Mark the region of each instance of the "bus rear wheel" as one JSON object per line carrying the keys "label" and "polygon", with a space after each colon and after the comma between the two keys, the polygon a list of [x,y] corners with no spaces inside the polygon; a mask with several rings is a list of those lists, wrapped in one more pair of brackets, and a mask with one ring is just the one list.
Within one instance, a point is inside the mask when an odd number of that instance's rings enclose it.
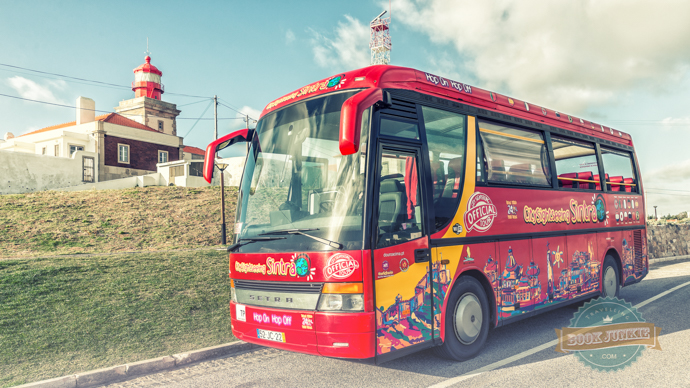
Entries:
{"label": "bus rear wheel", "polygon": [[620,286],[620,278],[617,264],[615,260],[611,255],[607,255],[604,260],[602,280],[603,283],[602,288],[602,297],[614,297],[618,298],[619,294]]}
{"label": "bus rear wheel", "polygon": [[468,360],[476,356],[482,349],[488,335],[490,315],[488,299],[484,290],[479,281],[469,276],[463,276],[458,279],[452,291],[447,304],[445,320],[445,339],[443,344],[435,349],[437,355],[444,358],[460,361]]}

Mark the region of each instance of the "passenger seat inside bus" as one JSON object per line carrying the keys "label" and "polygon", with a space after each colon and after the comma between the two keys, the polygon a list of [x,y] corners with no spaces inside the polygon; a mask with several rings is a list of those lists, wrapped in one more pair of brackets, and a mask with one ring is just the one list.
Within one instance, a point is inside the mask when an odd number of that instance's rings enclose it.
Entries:
{"label": "passenger seat inside bus", "polygon": [[406,199],[404,186],[397,179],[383,179],[380,185],[379,216],[379,227],[385,227],[402,224],[405,220],[405,211]]}
{"label": "passenger seat inside bus", "polygon": [[607,188],[611,191],[621,191],[621,187],[620,183],[623,183],[624,179],[623,176],[613,176],[615,177],[611,177],[608,181],[609,183]]}
{"label": "passenger seat inside bus", "polygon": [[[594,180],[598,183],[595,184],[595,189],[597,190],[601,190],[600,177],[600,175],[596,174],[598,175],[594,175],[593,180]],[[605,174],[605,181],[608,181],[609,179],[609,175],[607,174]]]}
{"label": "passenger seat inside bus", "polygon": [[492,159],[489,163],[489,177],[488,177],[490,181],[499,182],[503,182],[507,180],[506,171],[503,160]]}
{"label": "passenger seat inside bus", "polygon": [[[593,180],[593,174],[590,170],[590,172],[583,172],[577,173],[578,179],[586,180],[590,181]],[[589,182],[579,182],[579,188],[584,189],[594,189],[595,187],[595,183]]]}
{"label": "passenger seat inside bus", "polygon": [[558,175],[558,178],[566,178],[564,179],[558,179],[559,185],[559,187],[568,188],[579,188],[579,182],[570,180],[571,179],[577,179],[578,175],[577,173],[566,173]]}
{"label": "passenger seat inside bus", "polygon": [[456,157],[458,158],[451,159],[448,164],[448,178],[442,193],[441,197],[446,198],[456,198],[459,196],[461,180],[463,168],[463,157]]}

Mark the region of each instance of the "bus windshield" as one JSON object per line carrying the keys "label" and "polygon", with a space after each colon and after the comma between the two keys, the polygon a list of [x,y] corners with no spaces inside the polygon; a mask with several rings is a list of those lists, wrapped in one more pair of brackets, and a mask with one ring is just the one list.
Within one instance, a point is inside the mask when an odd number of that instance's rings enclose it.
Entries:
{"label": "bus windshield", "polygon": [[363,211],[365,188],[364,174],[366,163],[364,150],[369,123],[363,124],[360,151],[352,155],[342,156],[339,150],[339,135],[340,113],[343,102],[358,91],[348,91],[300,102],[264,116],[257,125],[256,133],[249,150],[239,194],[235,228],[235,243],[242,243],[235,252],[287,252],[362,249],[363,235]]}

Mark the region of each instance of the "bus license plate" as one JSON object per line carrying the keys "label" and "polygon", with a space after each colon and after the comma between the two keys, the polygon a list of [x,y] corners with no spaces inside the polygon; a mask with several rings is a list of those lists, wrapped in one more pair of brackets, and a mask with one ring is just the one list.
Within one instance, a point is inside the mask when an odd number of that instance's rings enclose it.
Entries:
{"label": "bus license plate", "polygon": [[269,331],[267,330],[257,329],[257,335],[259,339],[263,339],[278,342],[286,342],[285,339],[285,334],[280,332]]}

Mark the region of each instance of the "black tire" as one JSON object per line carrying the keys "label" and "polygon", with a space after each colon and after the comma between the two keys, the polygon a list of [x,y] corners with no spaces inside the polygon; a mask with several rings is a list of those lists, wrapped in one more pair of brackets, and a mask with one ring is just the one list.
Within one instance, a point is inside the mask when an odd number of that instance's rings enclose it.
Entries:
{"label": "black tire", "polygon": [[608,255],[605,258],[603,267],[602,268],[602,287],[601,296],[605,298],[606,297],[613,297],[618,298],[620,289],[620,276],[618,266],[615,260],[612,256]]}
{"label": "black tire", "polygon": [[[480,353],[488,336],[490,316],[488,299],[482,286],[479,281],[469,276],[462,276],[457,281],[450,294],[447,306],[445,321],[445,339],[443,344],[435,348],[436,354],[441,357],[453,360],[462,361],[470,359]],[[464,327],[470,330],[464,330],[461,323],[459,330],[456,326],[456,316],[464,316]],[[478,319],[482,319],[479,327],[471,324]],[[477,317],[480,310],[482,315]]]}

